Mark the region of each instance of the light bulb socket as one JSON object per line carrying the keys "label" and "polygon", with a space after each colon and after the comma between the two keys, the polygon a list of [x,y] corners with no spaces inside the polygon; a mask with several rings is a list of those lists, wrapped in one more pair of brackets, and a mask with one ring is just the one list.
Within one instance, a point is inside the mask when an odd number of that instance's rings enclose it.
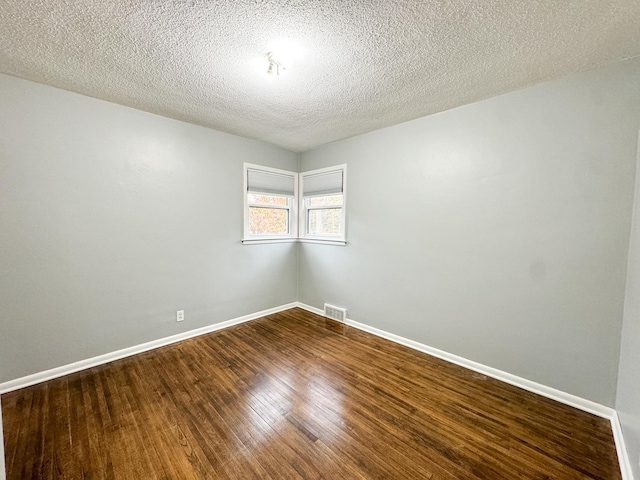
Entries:
{"label": "light bulb socket", "polygon": [[267,54],[267,58],[269,62],[269,66],[267,72],[268,75],[274,75],[279,76],[287,67],[284,66],[282,61],[277,57],[277,55],[272,52]]}

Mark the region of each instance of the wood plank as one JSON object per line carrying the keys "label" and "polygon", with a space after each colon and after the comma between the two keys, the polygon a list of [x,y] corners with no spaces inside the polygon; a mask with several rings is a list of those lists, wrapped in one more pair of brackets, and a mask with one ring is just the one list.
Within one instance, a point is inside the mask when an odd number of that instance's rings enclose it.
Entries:
{"label": "wood plank", "polygon": [[8,479],[117,479],[150,478],[251,479],[422,478],[435,480],[516,478],[621,479],[610,422],[532,393],[296,308],[3,395],[2,400]]}

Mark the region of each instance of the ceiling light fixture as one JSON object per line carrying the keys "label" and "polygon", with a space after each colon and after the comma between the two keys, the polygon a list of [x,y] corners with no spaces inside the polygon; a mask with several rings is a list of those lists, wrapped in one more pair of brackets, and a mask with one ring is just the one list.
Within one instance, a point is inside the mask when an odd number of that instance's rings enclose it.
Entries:
{"label": "ceiling light fixture", "polygon": [[288,67],[285,63],[282,58],[278,57],[274,52],[267,53],[267,58],[269,62],[267,73],[268,75],[273,76],[273,75],[278,76],[282,74]]}

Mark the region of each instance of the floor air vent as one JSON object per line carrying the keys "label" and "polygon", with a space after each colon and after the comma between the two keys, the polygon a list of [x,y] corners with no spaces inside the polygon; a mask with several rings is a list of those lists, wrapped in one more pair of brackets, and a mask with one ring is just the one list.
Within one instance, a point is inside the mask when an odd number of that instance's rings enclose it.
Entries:
{"label": "floor air vent", "polygon": [[327,304],[325,302],[324,307],[324,315],[329,318],[343,323],[346,321],[346,309]]}

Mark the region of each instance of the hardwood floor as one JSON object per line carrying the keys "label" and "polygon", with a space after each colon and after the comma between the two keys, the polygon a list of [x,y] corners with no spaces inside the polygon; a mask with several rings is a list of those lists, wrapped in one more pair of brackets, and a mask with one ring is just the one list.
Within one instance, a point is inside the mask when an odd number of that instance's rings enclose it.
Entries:
{"label": "hardwood floor", "polygon": [[3,395],[2,402],[8,479],[199,479],[376,479],[576,479],[581,478],[620,479],[610,422],[490,378],[298,309],[294,309]]}

